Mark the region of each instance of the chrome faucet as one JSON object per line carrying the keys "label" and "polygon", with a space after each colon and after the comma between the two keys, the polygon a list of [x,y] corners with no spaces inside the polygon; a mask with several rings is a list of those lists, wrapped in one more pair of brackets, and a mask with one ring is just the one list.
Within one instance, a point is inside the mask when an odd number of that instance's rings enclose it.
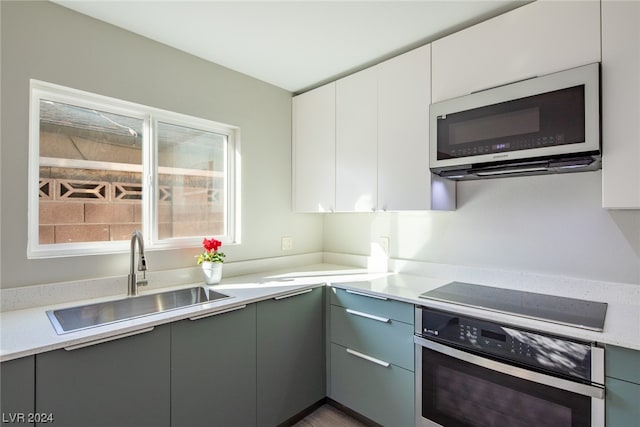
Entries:
{"label": "chrome faucet", "polygon": [[[146,269],[147,271],[146,261],[144,253],[144,244],[142,235],[140,231],[137,230],[132,233],[131,242],[130,268],[130,272],[128,276],[128,296],[136,296],[138,293],[138,286],[145,286],[149,283],[146,279]],[[137,241],[139,252],[139,256],[137,270],[143,272],[143,279],[138,281],[137,281],[134,269],[135,259],[135,251],[136,243]]]}

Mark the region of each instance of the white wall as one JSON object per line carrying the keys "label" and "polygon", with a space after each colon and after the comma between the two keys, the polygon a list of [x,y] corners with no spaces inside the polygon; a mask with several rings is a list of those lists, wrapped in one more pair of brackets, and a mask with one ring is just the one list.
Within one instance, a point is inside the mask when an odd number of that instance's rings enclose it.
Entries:
{"label": "white wall", "polygon": [[[31,1],[25,2],[1,1],[1,86],[2,98],[0,192],[2,200],[0,286],[6,288],[35,284],[97,277],[127,275],[129,266],[128,254],[37,260],[28,260],[26,256],[27,234],[27,175],[29,79],[33,78],[112,97],[239,126],[242,140],[242,245],[224,247],[229,262],[320,251],[322,247],[322,218],[318,215],[296,215],[291,212],[291,93],[69,10],[49,2]],[[198,249],[149,252],[147,256],[150,271],[194,266],[194,257]],[[294,250],[284,253],[280,249],[280,237],[286,235],[294,238]],[[214,39],[202,43],[216,43]]]}
{"label": "white wall", "polygon": [[640,211],[609,211],[601,208],[601,173],[599,171],[573,174],[498,179],[457,183],[458,210],[451,212],[387,213],[363,214],[328,214],[324,220],[324,251],[369,255],[371,242],[377,242],[380,236],[390,236],[390,257],[440,263],[532,272],[598,280],[640,284]]}

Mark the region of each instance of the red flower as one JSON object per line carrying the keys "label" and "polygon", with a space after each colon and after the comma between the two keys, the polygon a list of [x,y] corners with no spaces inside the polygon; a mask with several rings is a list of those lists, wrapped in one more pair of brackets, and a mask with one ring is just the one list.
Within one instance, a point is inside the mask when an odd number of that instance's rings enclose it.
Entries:
{"label": "red flower", "polygon": [[202,242],[205,251],[197,256],[199,265],[206,261],[209,262],[216,262],[223,263],[226,255],[222,252],[219,252],[218,249],[222,246],[222,242],[213,238],[212,239],[208,239],[205,237]]}
{"label": "red flower", "polygon": [[204,247],[207,252],[211,252],[212,251],[216,252],[218,249],[222,244],[222,242],[212,238],[213,239],[208,239],[204,238],[203,242],[202,242]]}

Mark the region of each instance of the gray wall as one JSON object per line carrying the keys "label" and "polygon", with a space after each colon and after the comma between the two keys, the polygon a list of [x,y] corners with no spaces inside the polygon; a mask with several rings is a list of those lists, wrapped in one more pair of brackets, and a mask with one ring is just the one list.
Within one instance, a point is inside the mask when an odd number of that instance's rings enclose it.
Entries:
{"label": "gray wall", "polygon": [[547,274],[607,281],[625,282],[640,284],[640,211],[609,211],[601,208],[601,171],[572,174],[486,180],[457,183],[458,210],[451,212],[353,214],[325,215],[324,226],[324,250],[369,256],[371,243],[377,242],[380,236],[389,236],[391,257],[396,258]]}
{"label": "gray wall", "polygon": [[[2,94],[1,141],[1,267],[0,283],[3,288],[95,277],[127,275],[129,266],[128,254],[32,260],[26,258],[27,232],[27,187],[29,79],[32,78],[155,107],[235,125],[241,127],[242,164],[242,244],[224,247],[228,262],[318,251],[322,250],[322,218],[318,215],[297,215],[291,213],[291,96],[289,92],[77,13],[49,2],[23,2],[1,1],[1,90]],[[194,265],[194,256],[200,251],[200,247],[182,250],[149,252],[147,257],[150,270],[177,268]],[[280,238],[285,235],[294,237],[294,250],[284,253],[280,250]]]}

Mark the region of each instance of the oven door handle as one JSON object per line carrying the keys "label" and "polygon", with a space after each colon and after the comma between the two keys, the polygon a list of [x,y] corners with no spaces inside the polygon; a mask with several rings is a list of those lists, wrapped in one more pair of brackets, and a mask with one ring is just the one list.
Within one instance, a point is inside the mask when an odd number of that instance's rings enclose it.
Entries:
{"label": "oven door handle", "polygon": [[414,335],[414,343],[422,347],[438,352],[466,362],[511,376],[583,395],[600,399],[604,399],[605,391],[603,386],[583,384],[560,378],[555,377],[499,362],[469,353],[429,340]]}

